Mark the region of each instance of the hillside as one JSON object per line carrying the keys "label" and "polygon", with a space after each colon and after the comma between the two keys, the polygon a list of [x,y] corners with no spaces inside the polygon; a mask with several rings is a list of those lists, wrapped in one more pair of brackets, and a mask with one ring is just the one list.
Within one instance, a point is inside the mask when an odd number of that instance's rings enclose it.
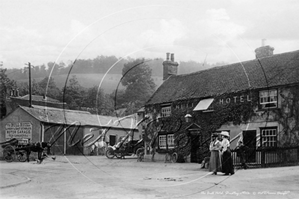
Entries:
{"label": "hillside", "polygon": [[[105,93],[109,93],[109,94],[116,90],[118,86],[119,90],[124,88],[121,83],[119,84],[122,75],[116,74],[107,74],[104,78],[104,74],[71,74],[68,78],[68,79],[72,78],[73,75],[76,75],[76,77],[81,86],[85,87],[86,88],[90,88],[94,86],[100,86],[100,83],[102,80],[101,89],[103,89]],[[51,77],[53,77],[56,84],[61,90],[65,84],[67,79],[67,75],[63,74],[64,75],[56,75]],[[153,78],[157,87],[163,82],[162,77],[156,76],[153,77]],[[20,79],[15,81],[19,82],[26,82],[29,80],[27,79]],[[34,78],[35,81],[38,82],[45,78],[43,77],[39,77],[41,78]]]}
{"label": "hillside", "polygon": [[[67,74],[71,73],[69,80],[74,75],[76,75],[77,79],[81,86],[86,88],[90,88],[94,86],[99,86],[102,79],[103,79],[101,87],[105,93],[111,93],[117,88],[118,84],[122,77],[121,75],[124,64],[135,60],[129,57],[125,59],[118,62],[118,58],[114,56],[104,56],[100,55],[93,59],[84,60],[78,59],[74,65],[70,64],[66,65],[66,64],[62,62],[54,65],[54,62],[50,62],[46,65],[36,66],[31,69],[32,78],[35,82],[39,82],[43,79],[51,74],[58,88],[62,88],[66,84],[67,78]],[[204,61],[204,63],[200,63],[193,61],[189,61],[185,62],[181,61],[178,68],[178,74],[185,74],[193,72],[207,69],[217,65],[222,65],[222,63],[217,63],[212,65],[208,64]],[[163,59],[159,58],[160,59],[153,59],[147,60],[147,65],[151,68],[152,72],[152,76],[157,87],[161,85],[162,81],[163,67],[162,68]],[[20,69],[9,69],[7,72],[7,76],[12,80],[19,82],[28,82],[28,71]],[[108,70],[110,73],[104,77],[104,75]],[[118,89],[123,89],[122,85],[120,84]],[[112,68],[110,67],[115,66]]]}

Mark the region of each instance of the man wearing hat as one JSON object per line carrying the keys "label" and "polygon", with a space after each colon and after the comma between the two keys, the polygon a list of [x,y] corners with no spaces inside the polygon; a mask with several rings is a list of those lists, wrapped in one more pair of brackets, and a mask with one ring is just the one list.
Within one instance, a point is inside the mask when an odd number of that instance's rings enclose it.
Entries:
{"label": "man wearing hat", "polygon": [[248,165],[246,163],[246,152],[248,149],[248,147],[244,145],[242,140],[240,140],[240,142],[239,140],[236,148],[237,152],[237,155],[240,159],[241,164],[244,169],[247,169],[248,167]]}
{"label": "man wearing hat", "polygon": [[219,134],[221,135],[223,139],[221,143],[222,147],[222,151],[221,149],[222,155],[222,172],[226,174],[224,175],[229,175],[229,174],[233,175],[234,173],[233,160],[232,162],[230,147],[229,137],[229,133],[227,131],[223,131]]}

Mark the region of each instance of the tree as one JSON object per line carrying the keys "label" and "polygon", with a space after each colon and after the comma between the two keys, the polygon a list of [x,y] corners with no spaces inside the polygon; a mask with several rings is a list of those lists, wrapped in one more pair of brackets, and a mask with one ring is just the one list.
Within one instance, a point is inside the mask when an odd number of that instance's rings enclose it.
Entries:
{"label": "tree", "polygon": [[45,95],[52,98],[56,99],[60,99],[61,97],[61,93],[60,89],[56,86],[54,79],[55,78],[50,77],[50,80],[49,77],[46,77],[38,83],[38,86],[40,90],[39,93],[41,95]]}
{"label": "tree", "polygon": [[156,85],[155,84],[153,79],[152,78],[152,72],[151,68],[147,65],[144,59],[137,59],[132,61],[125,64],[124,65],[122,72],[123,77],[121,81],[122,85],[126,87],[124,95],[122,96],[125,101],[126,102],[122,105],[126,107],[131,107],[127,114],[130,114],[135,112],[140,108],[144,105],[144,104],[151,96],[155,90]]}
{"label": "tree", "polygon": [[96,86],[93,87],[88,89],[86,93],[85,91],[85,96],[82,102],[82,106],[88,108],[86,109],[92,113],[92,114],[107,115],[113,116],[113,101],[109,94],[105,94],[103,90],[98,90],[98,87]]}
{"label": "tree", "polygon": [[15,87],[16,87],[16,82],[12,80],[9,79],[5,73],[6,73],[6,69],[0,69],[0,119],[2,119],[5,115],[6,117],[6,111],[7,113],[6,106],[6,102],[7,94],[8,90],[10,90]]}
{"label": "tree", "polygon": [[82,107],[84,100],[85,92],[83,88],[79,83],[76,76],[74,74],[70,80],[69,78],[68,85],[65,86],[63,90],[63,102],[66,102],[70,108],[71,109],[79,109]]}
{"label": "tree", "polygon": [[114,115],[113,98],[112,100],[111,95],[107,94],[105,94],[104,97],[103,101],[101,105],[101,112],[97,114],[112,116]]}
{"label": "tree", "polygon": [[48,73],[49,74],[50,74],[52,69],[53,69],[52,74],[53,75],[59,75],[62,70],[65,66],[64,62],[61,62],[58,64],[54,62],[48,62],[48,71],[47,69]]}

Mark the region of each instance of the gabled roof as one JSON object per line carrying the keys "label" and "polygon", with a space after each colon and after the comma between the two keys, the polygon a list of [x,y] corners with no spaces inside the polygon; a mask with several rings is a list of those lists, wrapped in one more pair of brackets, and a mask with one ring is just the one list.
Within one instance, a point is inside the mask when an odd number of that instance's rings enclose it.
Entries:
{"label": "gabled roof", "polygon": [[136,119],[133,115],[128,117],[124,119],[115,117],[98,115],[94,115],[88,112],[84,111],[72,110],[55,108],[42,106],[37,106],[29,107],[21,106],[19,107],[28,113],[38,120],[45,123],[65,124],[72,125],[70,124],[85,126],[104,127],[108,127],[126,129],[136,129],[136,125],[137,123]]}
{"label": "gabled roof", "polygon": [[[35,101],[43,101],[43,102],[45,101],[55,103],[61,103],[60,101],[46,96],[46,97],[38,95],[32,95],[32,100]],[[26,96],[19,97],[15,97],[16,99],[20,99],[29,100],[29,95],[24,95]]]}
{"label": "gabled roof", "polygon": [[257,59],[213,68],[193,73],[181,75],[172,76],[165,81],[163,83],[156,91],[145,105],[157,104],[195,98],[204,98],[217,96],[226,93],[237,92],[249,89],[255,89],[286,85],[299,83],[299,51],[289,52],[275,55],[259,59],[259,62]]}

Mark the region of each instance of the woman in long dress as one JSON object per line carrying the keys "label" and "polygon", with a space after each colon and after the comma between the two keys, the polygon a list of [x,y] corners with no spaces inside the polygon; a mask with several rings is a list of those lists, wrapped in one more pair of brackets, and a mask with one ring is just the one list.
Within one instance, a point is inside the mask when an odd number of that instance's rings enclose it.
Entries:
{"label": "woman in long dress", "polygon": [[229,174],[233,175],[234,173],[233,161],[232,160],[230,148],[229,135],[229,133],[225,131],[223,131],[219,134],[222,136],[222,143],[221,141],[222,149],[222,172],[226,174],[224,175],[229,175]]}
{"label": "woman in long dress", "polygon": [[209,166],[209,170],[211,173],[212,171],[214,175],[217,175],[217,172],[220,171],[221,171],[221,160],[220,151],[222,146],[221,143],[218,138],[217,135],[213,135],[212,140],[210,144],[210,153],[211,151]]}

